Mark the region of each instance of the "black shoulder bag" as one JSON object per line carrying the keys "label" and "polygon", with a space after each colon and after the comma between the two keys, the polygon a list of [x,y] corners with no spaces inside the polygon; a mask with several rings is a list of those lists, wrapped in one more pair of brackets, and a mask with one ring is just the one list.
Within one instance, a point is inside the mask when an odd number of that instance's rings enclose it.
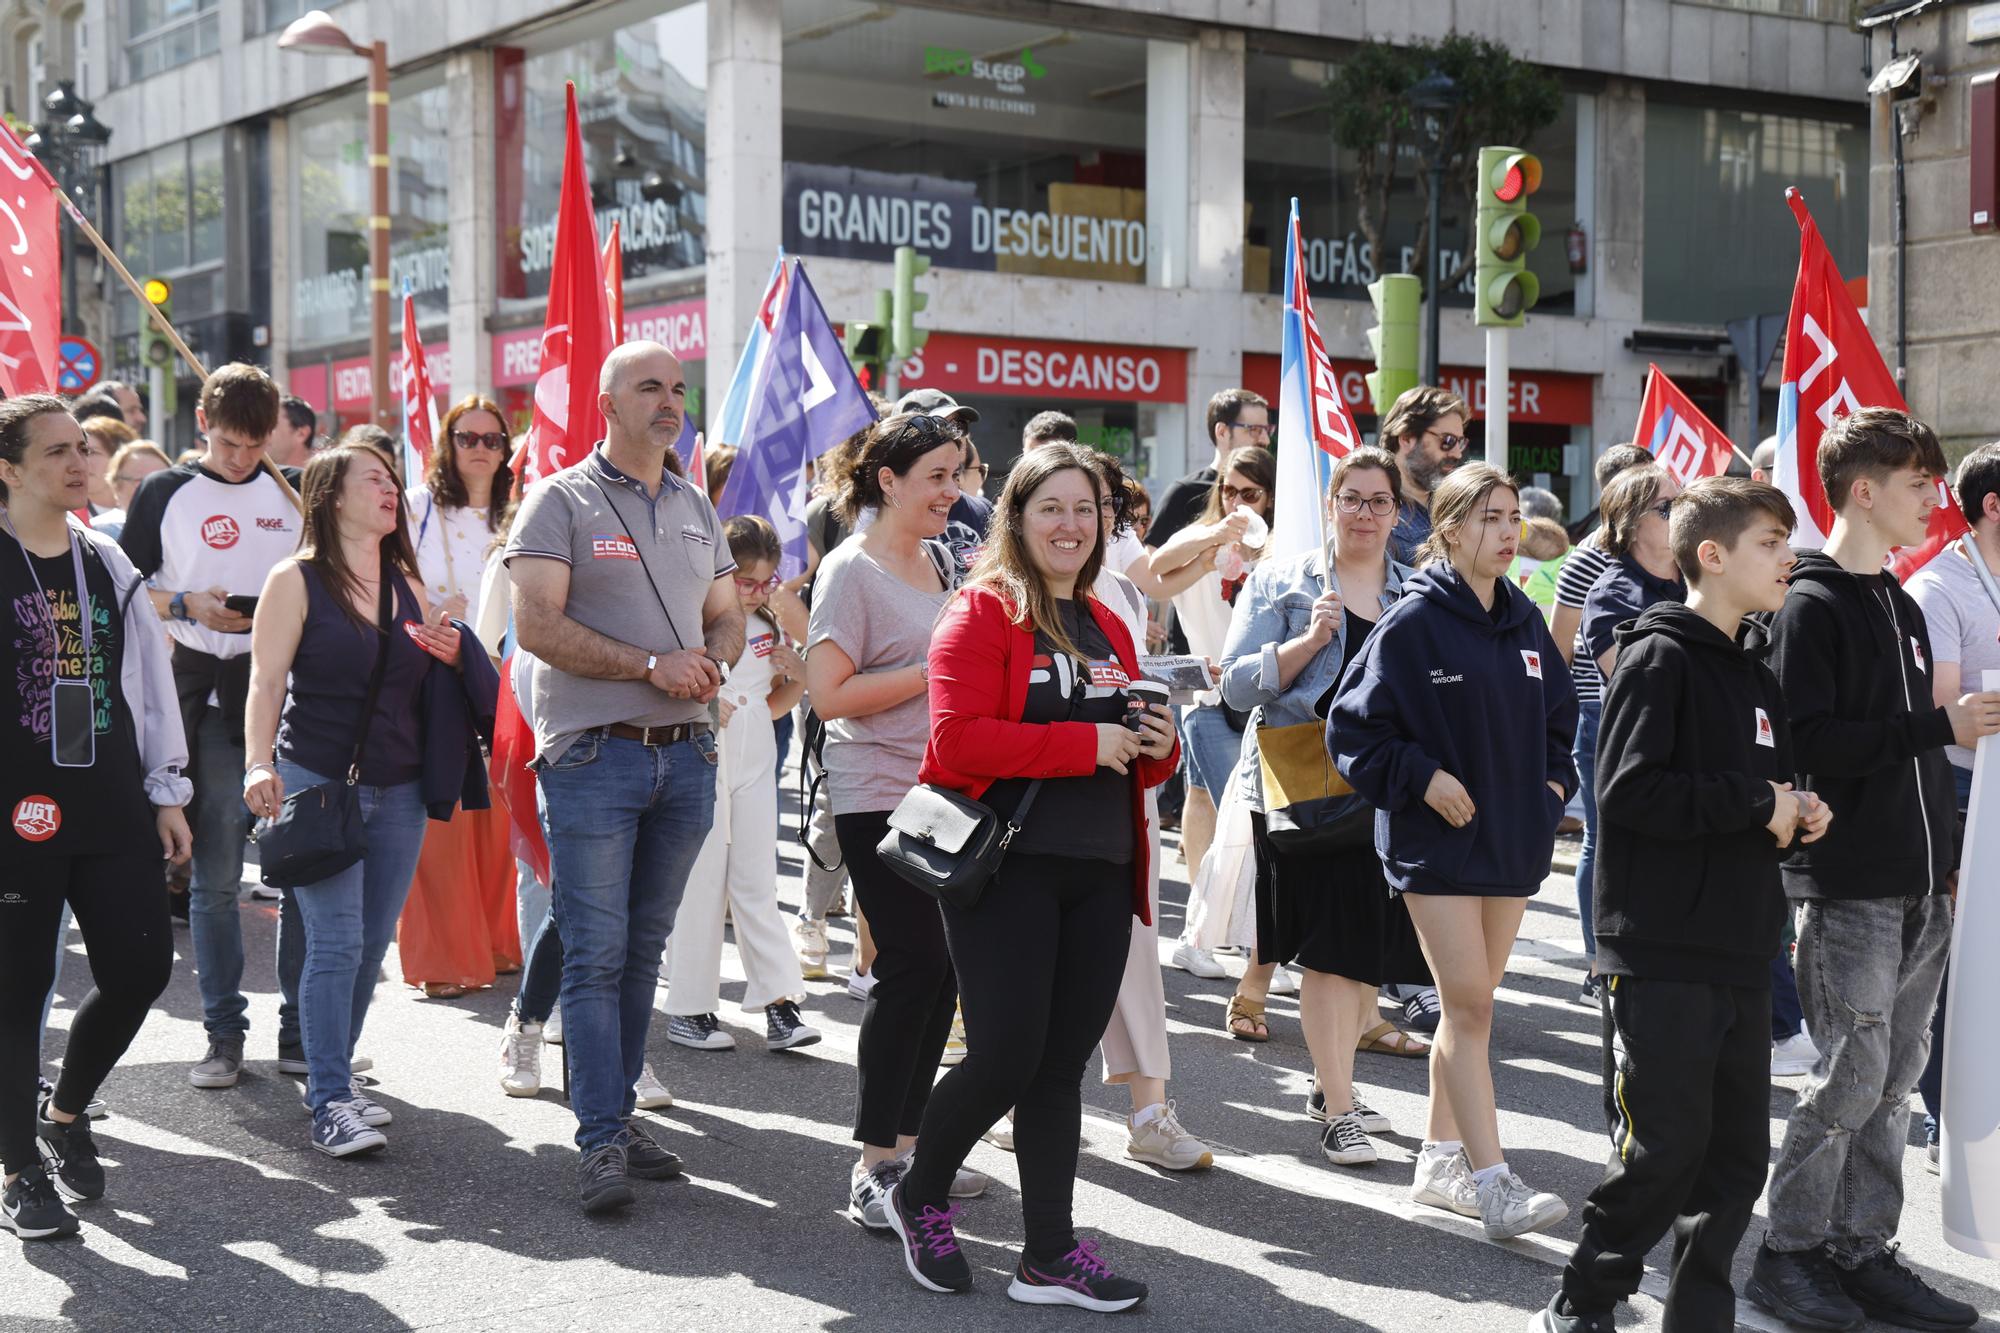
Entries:
{"label": "black shoulder bag", "polygon": [[380,641],[349,767],[343,780],[325,783],[286,795],[278,813],[256,833],[262,883],[273,888],[291,888],[318,883],[358,863],[366,854],[366,841],[357,788],[364,747],[379,698],[392,639],[394,595],[392,587],[393,570],[383,568],[378,630]]}

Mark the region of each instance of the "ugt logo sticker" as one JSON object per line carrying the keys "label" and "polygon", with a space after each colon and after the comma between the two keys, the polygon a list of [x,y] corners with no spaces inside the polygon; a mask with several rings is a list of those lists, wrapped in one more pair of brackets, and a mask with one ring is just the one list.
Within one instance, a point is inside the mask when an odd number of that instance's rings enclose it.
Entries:
{"label": "ugt logo sticker", "polygon": [[213,549],[226,550],[237,544],[241,532],[236,521],[228,515],[216,515],[204,520],[200,528],[200,534],[203,541]]}
{"label": "ugt logo sticker", "polygon": [[1538,650],[1520,650],[1527,676],[1537,680],[1543,679],[1541,659]]}
{"label": "ugt logo sticker", "polygon": [[37,843],[46,841],[59,830],[61,823],[61,812],[54,800],[44,795],[29,795],[18,802],[13,811],[12,824],[14,831],[25,840]]}

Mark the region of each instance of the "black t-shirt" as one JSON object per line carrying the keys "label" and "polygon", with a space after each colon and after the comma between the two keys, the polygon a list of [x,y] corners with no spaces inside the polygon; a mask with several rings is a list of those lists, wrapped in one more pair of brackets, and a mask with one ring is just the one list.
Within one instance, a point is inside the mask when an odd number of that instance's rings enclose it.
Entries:
{"label": "black t-shirt", "polygon": [[1157,501],[1144,544],[1156,550],[1201,515],[1207,503],[1218,474],[1213,467],[1206,467],[1175,481]]}
{"label": "black t-shirt", "polygon": [[[29,573],[24,548],[11,538],[0,538],[0,678],[8,682],[7,705],[0,713],[0,808],[10,820],[0,842],[9,857],[90,854],[151,844],[154,814],[145,794],[134,728],[122,694],[122,627],[114,582],[102,559],[86,543],[83,564],[93,636],[89,660],[85,661],[73,557],[33,558],[42,593]],[[88,679],[93,695],[94,762],[88,767],[58,767],[54,762],[51,734],[52,680],[58,673],[65,680]]]}
{"label": "black t-shirt", "polygon": [[[1035,636],[1035,654],[1021,721],[1031,723],[1071,722],[1123,724],[1127,703],[1127,674],[1114,655],[1107,638],[1082,602],[1071,600],[1057,603],[1066,634],[1086,656],[1082,661],[1058,650],[1039,630]],[[1131,778],[1102,765],[1087,776],[1046,779],[1022,830],[1010,844],[1013,851],[1129,863],[1134,853]],[[986,804],[1004,817],[1015,809],[1032,779],[1016,778],[995,782],[986,795]]]}
{"label": "black t-shirt", "polygon": [[1376,626],[1376,620],[1364,617],[1343,604],[1345,642],[1340,668],[1333,682],[1315,704],[1315,713],[1323,720],[1329,716],[1332,703],[1349,666],[1360,655],[1368,636]]}

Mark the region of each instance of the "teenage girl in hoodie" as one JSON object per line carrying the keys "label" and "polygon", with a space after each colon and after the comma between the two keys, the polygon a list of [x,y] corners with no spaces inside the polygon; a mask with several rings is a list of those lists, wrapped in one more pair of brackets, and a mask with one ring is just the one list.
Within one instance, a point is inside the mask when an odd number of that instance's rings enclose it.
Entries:
{"label": "teenage girl in hoodie", "polygon": [[1328,719],[1328,745],[1343,776],[1379,810],[1375,844],[1393,891],[1404,894],[1441,996],[1444,1015],[1432,1053],[1429,1123],[1412,1190],[1414,1200],[1482,1219],[1488,1235],[1498,1239],[1552,1226],[1568,1214],[1561,1198],[1533,1191],[1509,1170],[1501,1150],[1488,1051],[1494,999],[1527,903],[1548,873],[1556,828],[1577,778],[1570,756],[1578,710],[1571,679],[1537,607],[1505,576],[1519,545],[1522,522],[1517,489],[1504,473],[1486,464],[1466,464],[1442,482],[1431,498],[1432,534],[1417,555],[1421,567],[1345,673]]}

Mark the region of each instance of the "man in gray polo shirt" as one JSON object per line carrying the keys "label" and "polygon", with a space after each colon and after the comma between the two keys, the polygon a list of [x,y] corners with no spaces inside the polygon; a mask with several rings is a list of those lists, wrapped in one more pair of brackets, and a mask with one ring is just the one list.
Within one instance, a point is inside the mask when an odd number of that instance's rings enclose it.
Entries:
{"label": "man in gray polo shirt", "polygon": [[543,822],[552,854],[554,918],[565,948],[561,1000],[580,1150],[580,1203],[591,1214],[631,1204],[628,1176],[661,1179],[679,1174],[680,1160],[635,1127],[633,1086],[641,1074],[659,964],[690,870],[713,819],[716,753],[707,706],[744,646],[744,619],[729,577],[735,567],[713,507],[700,489],[683,480],[672,445],[683,423],[685,388],[680,362],[657,342],[633,342],[616,347],[602,366],[600,400],[607,436],[586,458],[533,486],[523,503],[506,548],[519,648],[534,659],[530,680]]}

